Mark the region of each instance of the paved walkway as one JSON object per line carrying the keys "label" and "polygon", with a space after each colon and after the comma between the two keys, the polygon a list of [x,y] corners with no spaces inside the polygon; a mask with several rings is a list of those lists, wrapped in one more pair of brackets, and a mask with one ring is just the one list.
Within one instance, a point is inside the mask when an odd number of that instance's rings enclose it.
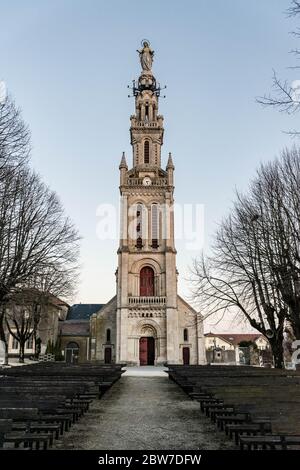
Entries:
{"label": "paved walkway", "polygon": [[166,367],[152,366],[138,366],[136,367],[128,367],[123,369],[126,371],[122,376],[123,377],[169,377],[166,373],[167,369]]}
{"label": "paved walkway", "polygon": [[232,448],[232,443],[225,438],[223,433],[217,434],[214,426],[200,411],[198,403],[189,399],[186,395],[177,385],[170,381],[162,368],[152,367],[141,368],[130,368],[122,377],[104,396],[101,400],[94,400],[89,411],[77,424],[73,425],[71,431],[65,434],[61,440],[56,441],[55,449],[115,450],[166,450],[211,449],[211,450]]}

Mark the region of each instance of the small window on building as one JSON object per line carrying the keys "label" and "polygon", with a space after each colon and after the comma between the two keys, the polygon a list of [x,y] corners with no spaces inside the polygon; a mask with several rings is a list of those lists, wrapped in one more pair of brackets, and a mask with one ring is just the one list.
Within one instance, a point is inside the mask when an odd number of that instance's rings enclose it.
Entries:
{"label": "small window on building", "polygon": [[31,335],[31,337],[27,340],[25,345],[25,349],[30,350],[34,349],[33,348],[33,335]]}
{"label": "small window on building", "polygon": [[184,341],[188,341],[188,330],[186,327],[183,332],[183,335]]}
{"label": "small window on building", "polygon": [[19,348],[19,342],[16,338],[12,336],[12,349],[14,350],[18,350]]}
{"label": "small window on building", "polygon": [[106,331],[106,342],[111,342],[111,331],[112,330],[108,329]]}
{"label": "small window on building", "polygon": [[144,163],[149,163],[150,157],[150,151],[149,142],[147,139],[144,143]]}

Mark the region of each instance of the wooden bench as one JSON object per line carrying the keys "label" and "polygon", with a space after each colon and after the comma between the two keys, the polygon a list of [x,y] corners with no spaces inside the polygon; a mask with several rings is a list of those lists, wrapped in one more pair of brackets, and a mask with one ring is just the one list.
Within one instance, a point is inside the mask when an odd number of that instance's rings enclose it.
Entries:
{"label": "wooden bench", "polygon": [[[219,429],[224,430],[230,438],[234,437],[236,444],[242,439],[249,439],[242,442],[252,443],[252,439],[261,440],[267,449],[275,445],[287,448],[298,445],[298,433],[300,429],[300,376],[299,371],[268,369],[261,369],[253,367],[223,366],[173,366],[169,366],[169,377],[177,383],[191,398],[200,402],[201,411],[217,423]],[[250,444],[251,449],[259,444]],[[271,441],[270,445],[265,443]]]}
{"label": "wooden bench", "polygon": [[300,436],[290,435],[265,435],[261,436],[255,435],[257,436],[240,436],[240,450],[256,450],[259,448],[266,450],[268,449],[275,450],[277,449],[286,450],[290,447],[296,446],[300,448]]}
{"label": "wooden bench", "polygon": [[14,446],[14,448],[18,448],[21,443],[26,447],[32,448],[35,444],[35,450],[40,450],[40,444],[42,443],[43,450],[47,450],[49,443],[51,446],[51,440],[52,436],[49,434],[33,433],[28,431],[26,432],[17,432],[13,431],[13,420],[0,420],[0,448],[4,448],[3,447],[5,443],[12,443]]}
{"label": "wooden bench", "polygon": [[225,427],[226,433],[231,439],[233,436],[236,444],[238,446],[240,438],[245,434],[253,436],[269,434],[272,432],[272,427],[270,421],[265,421],[260,423],[256,423],[250,422],[246,424],[227,424]]}
{"label": "wooden bench", "polygon": [[[7,445],[12,443],[15,448],[45,449],[52,445],[54,438],[59,438],[64,432],[69,430],[72,423],[76,422],[88,409],[93,399],[102,397],[105,392],[119,379],[124,371],[122,369],[123,365],[103,365],[97,364],[72,365],[55,363],[41,363],[20,367],[2,368],[0,379],[0,419],[6,420],[5,441]],[[7,426],[7,421],[12,424],[8,433]],[[23,443],[23,447],[19,447]]]}

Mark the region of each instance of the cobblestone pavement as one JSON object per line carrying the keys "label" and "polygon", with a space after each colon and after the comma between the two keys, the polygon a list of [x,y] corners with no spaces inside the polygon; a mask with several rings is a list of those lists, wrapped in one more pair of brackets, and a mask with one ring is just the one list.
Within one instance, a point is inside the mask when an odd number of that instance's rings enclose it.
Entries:
{"label": "cobblestone pavement", "polygon": [[54,449],[115,450],[199,450],[205,450],[230,449],[234,448],[232,442],[226,439],[223,433],[217,433],[215,427],[200,411],[198,402],[190,400],[184,392],[165,375],[156,369],[160,376],[143,376],[143,370],[138,376],[132,369],[127,376],[123,376],[104,396],[101,400],[94,400],[89,410],[79,422],[72,426],[71,431],[65,434],[59,441],[55,441]]}

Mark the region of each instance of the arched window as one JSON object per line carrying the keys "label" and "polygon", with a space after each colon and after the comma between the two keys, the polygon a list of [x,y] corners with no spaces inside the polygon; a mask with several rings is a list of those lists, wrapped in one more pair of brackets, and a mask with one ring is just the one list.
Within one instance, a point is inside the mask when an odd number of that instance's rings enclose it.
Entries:
{"label": "arched window", "polygon": [[66,347],[65,352],[66,363],[76,363],[78,362],[79,352],[79,347],[78,343],[74,342],[69,342]]}
{"label": "arched window", "polygon": [[188,341],[188,330],[186,327],[183,332],[183,337],[184,341]]}
{"label": "arched window", "polygon": [[141,269],[140,274],[140,296],[154,296],[154,272],[152,268],[147,266],[146,266]]}
{"label": "arched window", "polygon": [[153,204],[151,208],[151,232],[152,244],[152,248],[158,248],[159,230],[159,213],[158,206],[157,204]]}
{"label": "arched window", "polygon": [[108,329],[106,331],[106,342],[109,342],[107,343],[111,342],[111,331],[112,330]]}
{"label": "arched window", "polygon": [[149,163],[150,159],[150,149],[149,142],[147,139],[144,143],[144,163]]}
{"label": "arched window", "polygon": [[74,342],[69,342],[66,347],[68,349],[79,349],[79,347],[78,343]]}

